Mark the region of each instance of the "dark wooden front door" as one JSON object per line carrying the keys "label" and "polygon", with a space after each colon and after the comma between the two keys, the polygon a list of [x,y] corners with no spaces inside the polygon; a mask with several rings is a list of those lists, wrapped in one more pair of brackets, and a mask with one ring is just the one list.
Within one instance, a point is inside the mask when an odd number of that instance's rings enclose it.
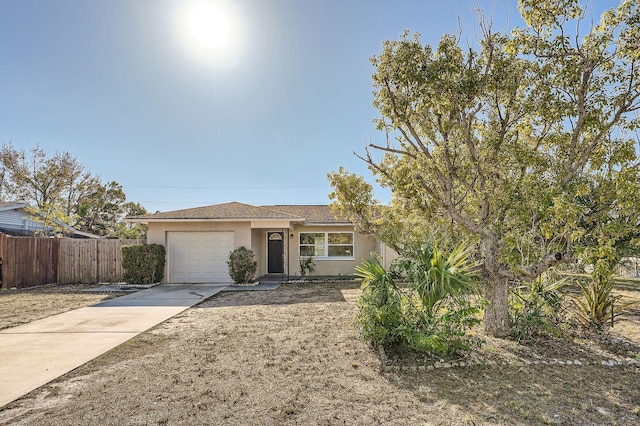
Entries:
{"label": "dark wooden front door", "polygon": [[284,236],[283,232],[267,232],[268,242],[268,273],[284,273]]}

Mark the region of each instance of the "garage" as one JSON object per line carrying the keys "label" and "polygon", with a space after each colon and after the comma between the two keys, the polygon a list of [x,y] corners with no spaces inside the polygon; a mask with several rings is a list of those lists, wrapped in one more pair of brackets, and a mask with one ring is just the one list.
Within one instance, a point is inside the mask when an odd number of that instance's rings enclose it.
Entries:
{"label": "garage", "polygon": [[234,248],[234,232],[167,232],[168,283],[208,283],[219,282],[224,283],[231,282],[228,272],[227,261],[230,253]]}

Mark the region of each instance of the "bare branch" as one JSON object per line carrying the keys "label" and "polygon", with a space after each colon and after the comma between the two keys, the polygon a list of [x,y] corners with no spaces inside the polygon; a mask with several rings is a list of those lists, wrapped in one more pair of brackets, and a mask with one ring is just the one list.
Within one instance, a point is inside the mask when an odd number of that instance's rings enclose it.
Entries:
{"label": "bare branch", "polygon": [[519,270],[523,277],[530,279],[534,279],[538,277],[543,273],[552,267],[565,263],[569,263],[575,260],[570,257],[566,256],[559,252],[551,253],[544,256],[533,267],[529,268],[520,265]]}

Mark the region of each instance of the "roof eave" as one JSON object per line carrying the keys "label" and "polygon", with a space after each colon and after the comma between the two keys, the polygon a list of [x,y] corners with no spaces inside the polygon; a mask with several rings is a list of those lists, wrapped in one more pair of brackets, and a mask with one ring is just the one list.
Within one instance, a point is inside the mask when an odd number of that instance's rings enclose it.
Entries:
{"label": "roof eave", "polygon": [[2,206],[0,206],[0,211],[11,210],[19,209],[21,208],[25,208],[29,206],[29,204],[25,203],[12,203]]}
{"label": "roof eave", "polygon": [[258,218],[260,217],[252,218],[140,218],[132,217],[125,219],[125,222],[134,223],[140,223],[145,224],[151,222],[241,222],[262,221],[283,222],[281,221],[299,222],[303,222],[304,218]]}
{"label": "roof eave", "polygon": [[306,227],[307,226],[347,226],[352,227],[354,223],[348,222],[305,222]]}

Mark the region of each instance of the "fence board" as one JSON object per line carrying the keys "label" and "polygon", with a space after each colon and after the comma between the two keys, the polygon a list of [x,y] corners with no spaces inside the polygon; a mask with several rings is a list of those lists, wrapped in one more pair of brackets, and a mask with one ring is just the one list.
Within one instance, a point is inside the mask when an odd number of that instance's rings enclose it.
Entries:
{"label": "fence board", "polygon": [[145,240],[117,240],[113,239],[85,240],[61,239],[58,279],[60,283],[83,283],[116,282],[122,281],[123,273],[121,251],[122,245],[130,245],[143,244]]}
{"label": "fence board", "polygon": [[58,282],[62,284],[79,283],[97,283],[97,240],[62,239],[60,244]]}
{"label": "fence board", "polygon": [[47,238],[15,237],[4,236],[0,241],[2,257],[2,288],[22,288],[51,283],[55,283],[57,279],[58,253],[59,240]]}
{"label": "fence board", "polygon": [[9,288],[5,286],[6,279],[4,276],[4,269],[6,268],[4,264],[6,257],[7,234],[0,234],[0,288]]}
{"label": "fence board", "polygon": [[127,245],[133,245],[144,244],[145,240],[98,240],[98,247],[97,251],[98,261],[98,270],[97,274],[100,282],[118,282],[123,280],[124,268],[123,270],[122,264],[121,247]]}
{"label": "fence board", "polygon": [[75,239],[60,239],[29,237],[12,237],[0,233],[0,280],[2,288],[21,288],[54,283],[83,283],[116,282],[122,281],[123,272],[121,254],[121,246],[127,245],[145,244],[145,240]]}

